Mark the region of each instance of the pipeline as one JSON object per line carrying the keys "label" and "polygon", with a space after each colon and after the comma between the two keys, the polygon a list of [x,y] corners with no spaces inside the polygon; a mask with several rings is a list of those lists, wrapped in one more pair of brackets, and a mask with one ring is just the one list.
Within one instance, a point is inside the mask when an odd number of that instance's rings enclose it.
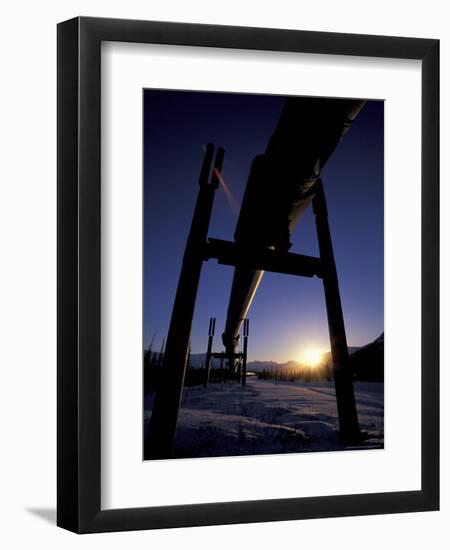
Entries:
{"label": "pipeline", "polygon": [[[348,131],[364,105],[366,101],[348,99],[304,98],[297,97],[287,99],[274,132],[264,153],[255,157],[250,170],[234,236],[236,243],[243,246],[268,248],[285,252],[291,247],[290,236],[314,197],[313,186],[319,178],[322,169],[342,138]],[[226,353],[232,355],[237,347],[242,322],[246,317],[263,275],[263,271],[240,267],[235,267],[230,295],[225,328],[222,338]]]}

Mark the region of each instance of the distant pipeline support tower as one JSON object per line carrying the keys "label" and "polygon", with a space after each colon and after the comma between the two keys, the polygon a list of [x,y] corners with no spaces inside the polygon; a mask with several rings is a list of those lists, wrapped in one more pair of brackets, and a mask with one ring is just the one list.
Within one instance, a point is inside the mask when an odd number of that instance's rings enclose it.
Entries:
{"label": "distant pipeline support tower", "polygon": [[247,358],[249,327],[249,318],[244,319],[242,323],[243,341],[242,351],[237,351],[235,346],[232,352],[228,351],[220,352],[213,352],[212,347],[215,330],[216,318],[210,318],[208,334],[208,342],[207,351],[205,356],[204,377],[204,387],[207,387],[209,382],[212,362],[213,359],[220,359],[222,366],[224,361],[227,361],[229,374],[237,380],[241,382],[244,387],[246,385],[247,369]]}

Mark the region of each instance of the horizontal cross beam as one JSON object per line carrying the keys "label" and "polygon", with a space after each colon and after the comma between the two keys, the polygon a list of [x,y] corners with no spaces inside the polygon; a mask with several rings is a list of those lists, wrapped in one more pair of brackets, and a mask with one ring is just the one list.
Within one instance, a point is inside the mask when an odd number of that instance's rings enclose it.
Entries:
{"label": "horizontal cross beam", "polygon": [[229,354],[222,352],[213,352],[209,355],[213,358],[220,358],[227,359],[231,358],[231,359],[235,358],[239,358],[244,356],[244,354],[242,353],[237,353]]}
{"label": "horizontal cross beam", "polygon": [[287,252],[280,252],[265,248],[262,249],[245,247],[234,242],[217,239],[208,239],[205,245],[204,254],[204,260],[217,259],[220,264],[251,268],[253,269],[307,277],[311,277],[316,276],[322,279],[322,264],[320,259],[315,257]]}

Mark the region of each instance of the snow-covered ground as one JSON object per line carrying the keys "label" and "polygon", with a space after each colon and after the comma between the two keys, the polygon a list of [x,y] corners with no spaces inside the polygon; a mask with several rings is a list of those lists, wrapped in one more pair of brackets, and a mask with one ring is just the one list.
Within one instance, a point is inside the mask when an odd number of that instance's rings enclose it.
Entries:
{"label": "snow-covered ground", "polygon": [[[259,380],[255,377],[250,377],[245,388],[236,383],[211,384],[207,389],[197,386],[185,389],[178,421],[175,448],[175,457],[202,457],[341,450],[345,448],[339,443],[336,401],[333,383],[282,382]],[[360,382],[355,384],[355,389],[360,426],[365,436],[364,442],[354,449],[383,448],[384,385],[380,383]],[[147,430],[153,403],[153,393],[145,398],[144,426]]]}

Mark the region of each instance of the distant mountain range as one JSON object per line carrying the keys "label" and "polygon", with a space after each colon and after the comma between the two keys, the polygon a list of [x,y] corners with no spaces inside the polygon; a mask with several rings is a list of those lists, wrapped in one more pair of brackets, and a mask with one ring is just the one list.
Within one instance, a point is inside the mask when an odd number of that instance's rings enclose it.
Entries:
{"label": "distant mountain range", "polygon": [[[350,358],[355,378],[356,380],[379,381],[384,381],[384,332],[379,337],[372,342],[362,347],[355,347],[349,346]],[[293,360],[282,363],[271,361],[259,361],[257,360],[248,362],[247,367],[248,372],[258,372],[275,370],[280,369],[290,369],[301,366],[301,363]],[[196,368],[201,368],[204,364],[206,354],[203,353],[199,354],[191,354],[189,362],[191,367]],[[323,363],[327,364],[331,364],[331,353],[328,352],[323,355]],[[217,368],[220,366],[220,360],[214,358],[212,367]]]}

